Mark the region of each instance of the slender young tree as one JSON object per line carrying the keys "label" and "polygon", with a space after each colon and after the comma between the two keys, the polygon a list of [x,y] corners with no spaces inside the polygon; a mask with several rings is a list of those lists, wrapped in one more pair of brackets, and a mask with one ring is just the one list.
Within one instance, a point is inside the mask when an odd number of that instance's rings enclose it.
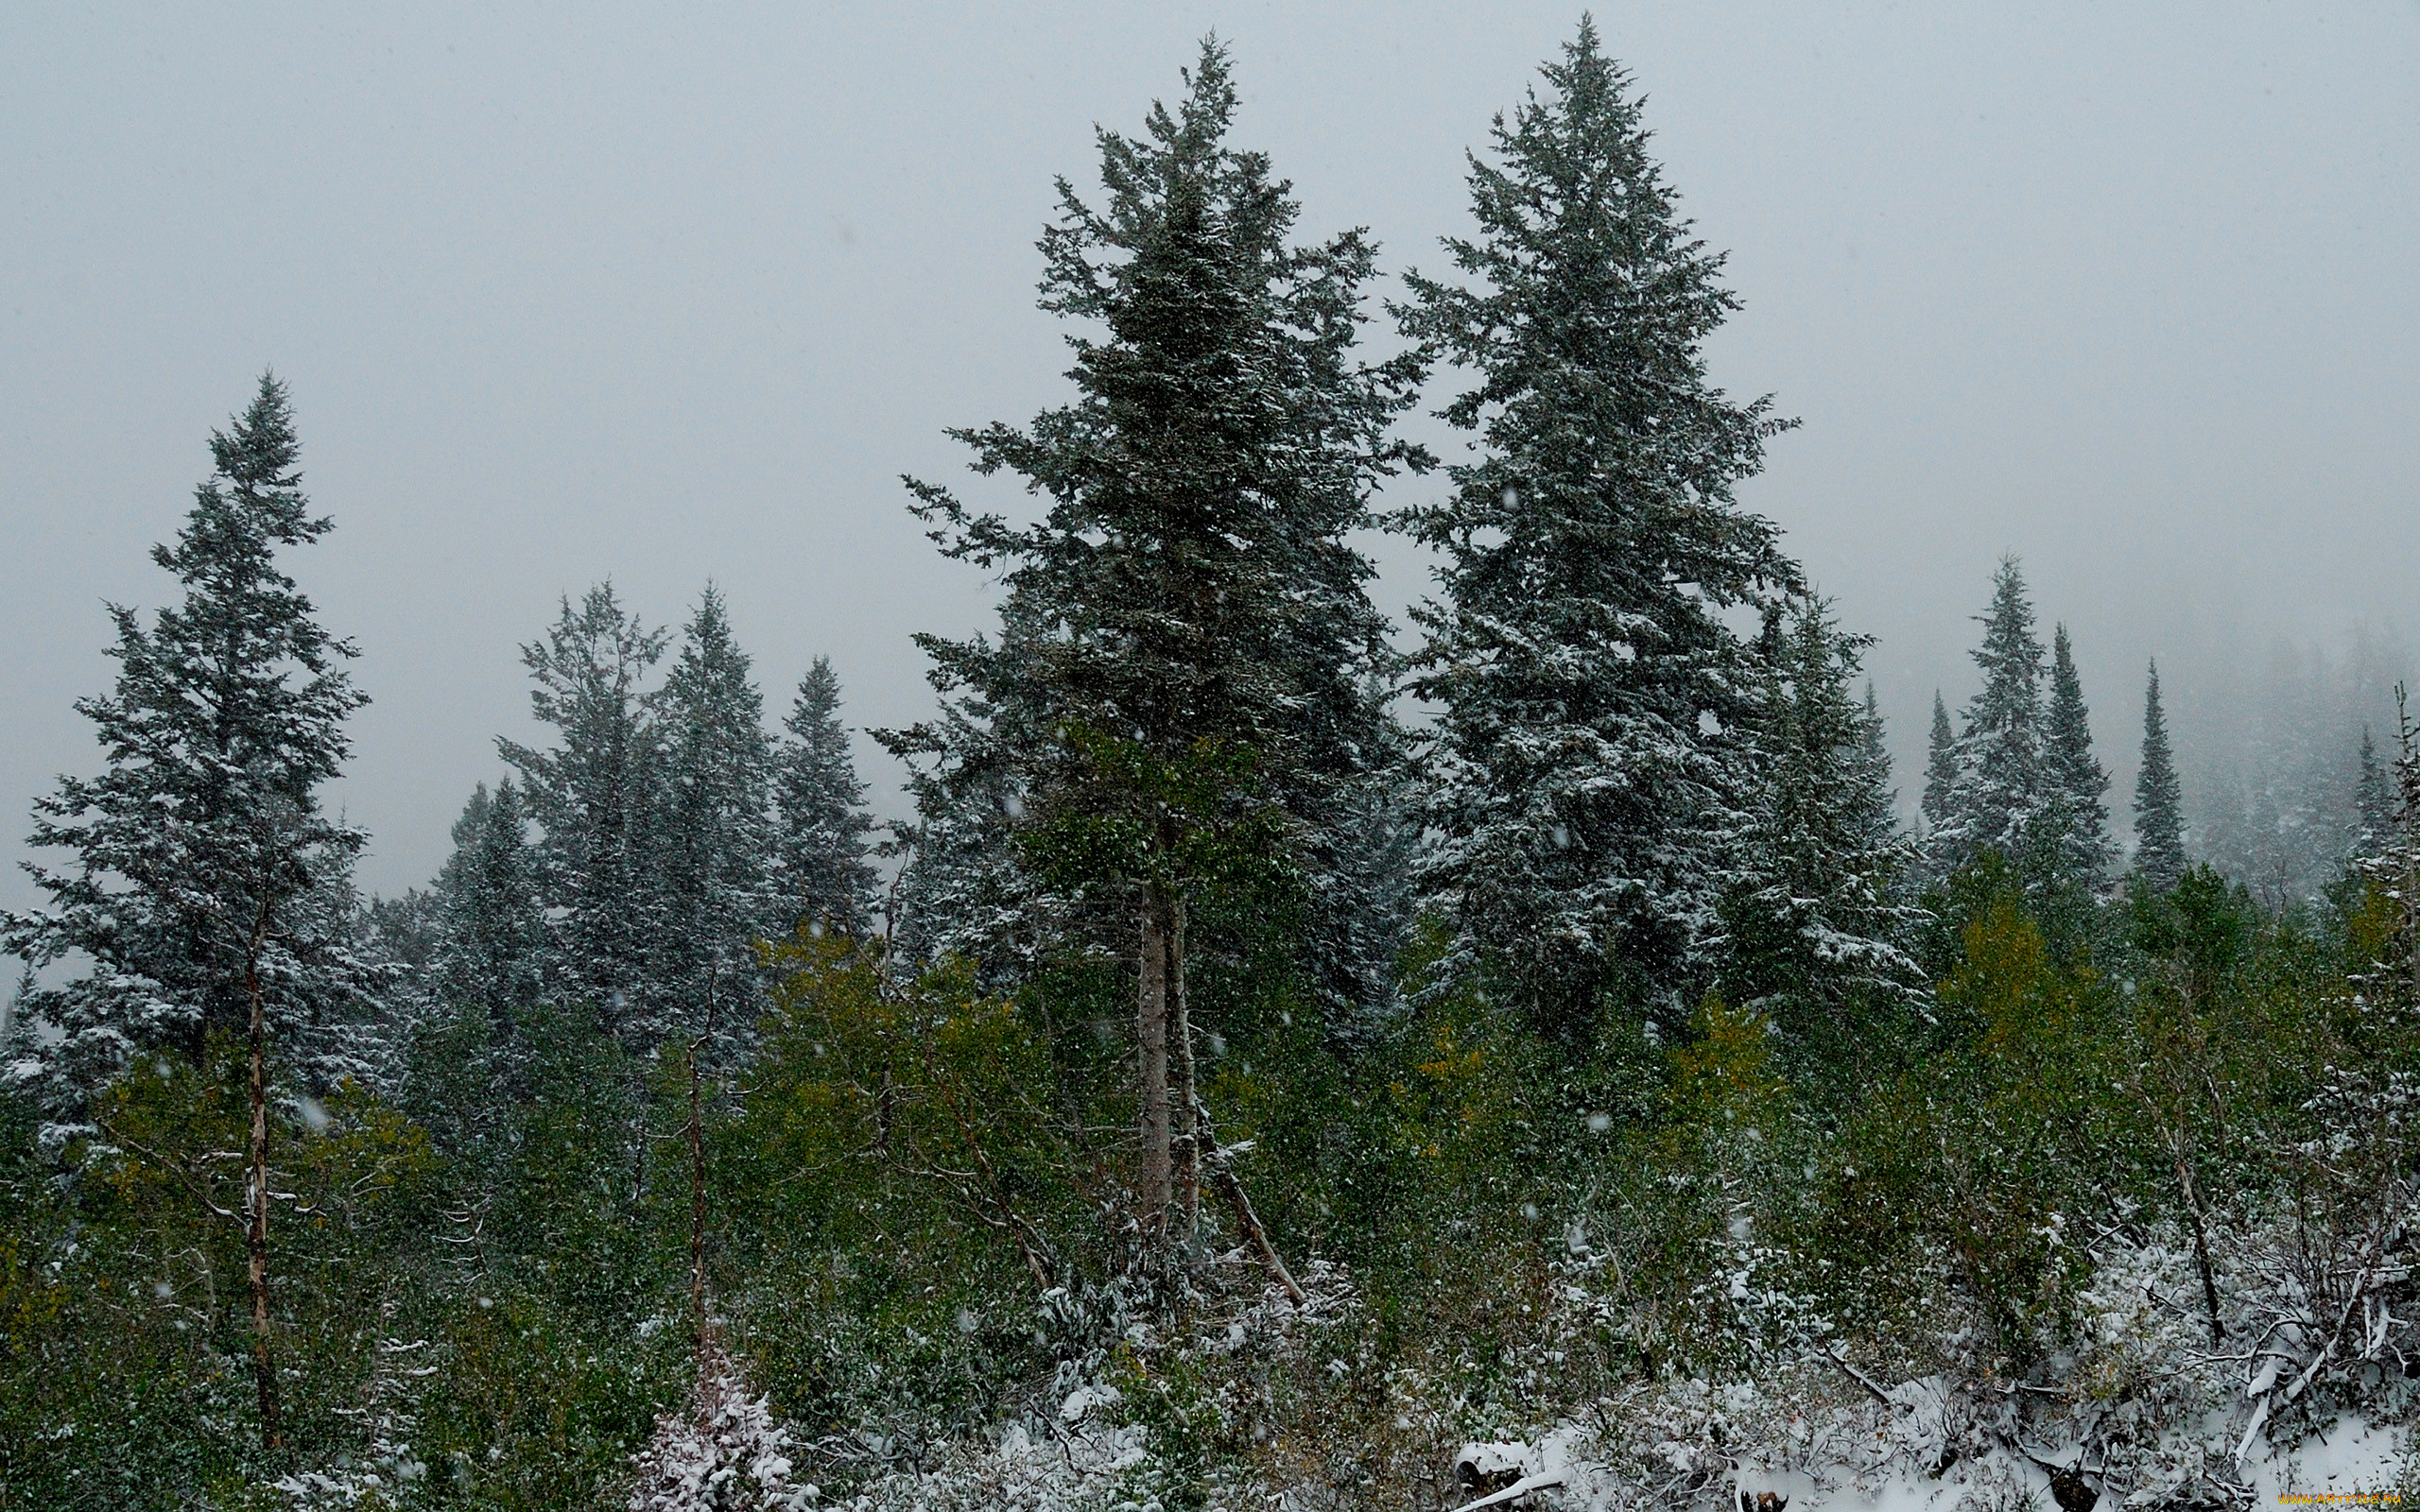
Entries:
{"label": "slender young tree", "polygon": [[2369,725],[2362,725],[2358,747],[2355,790],[2355,828],[2353,853],[2357,859],[2380,854],[2394,831],[2396,808],[2394,787],[2385,763],[2380,762]]}
{"label": "slender young tree", "polygon": [[784,922],[810,921],[850,935],[862,935],[870,926],[875,881],[868,837],[873,823],[865,811],[865,788],[855,770],[848,732],[839,718],[840,686],[828,658],[818,657],[799,686],[777,759],[775,796],[779,814],[778,875]]}
{"label": "slender young tree", "polygon": [[1902,841],[1903,836],[1897,815],[1898,792],[1893,784],[1893,763],[1887,747],[1887,727],[1880,712],[1875,686],[1870,679],[1865,682],[1859,714],[1859,790],[1864,796],[1859,830],[1871,843],[1881,844]]}
{"label": "slender young tree", "polygon": [[1419,373],[1413,360],[1364,369],[1354,352],[1373,250],[1357,232],[1305,249],[1288,242],[1299,210],[1263,156],[1226,144],[1236,98],[1224,48],[1206,43],[1177,108],[1153,107],[1141,138],[1100,134],[1105,201],[1097,210],[1062,183],[1062,220],[1045,232],[1045,308],[1077,320],[1074,401],[1021,430],[1003,424],[956,434],[975,449],[978,472],[1011,472],[1049,501],[1044,520],[1028,528],[967,510],[946,489],[909,483],[946,554],[1002,571],[1006,591],[999,641],[923,639],[951,714],[891,739],[895,749],[942,765],[925,794],[990,810],[956,818],[927,809],[925,828],[964,836],[1020,832],[1053,858],[1045,870],[1117,901],[1135,971],[1138,1145],[1133,1204],[1146,1252],[1164,1256],[1216,1152],[1191,1076],[1187,929],[1189,905],[1244,837],[1261,836],[1277,869],[1315,874],[1368,763],[1387,750],[1385,713],[1367,690],[1385,658],[1384,626],[1362,592],[1371,568],[1345,538],[1367,522],[1371,489],[1408,454],[1384,436]]}
{"label": "slender young tree", "polygon": [[2106,796],[2111,782],[2093,752],[2088,713],[2065,624],[2054,629],[2050,681],[2051,694],[2046,729],[2045,754],[2050,797],[2057,809],[2055,820],[2061,865],[2074,878],[2095,888],[2102,883],[2115,850],[2109,833]]}
{"label": "slender young tree", "polygon": [[7,919],[8,946],[40,968],[82,963],[72,979],[31,994],[26,1006],[52,1031],[22,1071],[37,1082],[60,1137],[112,1135],[86,1121],[92,1097],[139,1055],[179,1054],[208,1075],[212,1036],[241,1038],[250,1116],[240,1211],[210,1201],[244,1229],[260,1435],[269,1448],[283,1440],[269,1297],[273,1066],[301,1029],[359,1005],[372,979],[349,950],[354,923],[348,870],[366,835],[325,816],[318,796],[350,753],[344,720],[367,701],[343,666],[358,653],[318,624],[313,606],[279,564],[280,549],[310,544],[332,528],[303,495],[287,389],[266,373],[250,406],[210,442],[215,465],[175,542],[155,547],[152,559],[175,576],[183,597],[146,627],[133,609],[112,606],[118,674],[112,694],[78,701],[108,756],[100,777],[62,779],[56,795],[37,801],[33,846],[69,857],[64,867],[29,866],[50,909]]}
{"label": "slender young tree", "polygon": [[2162,702],[2155,661],[2149,670],[2145,699],[2144,732],[2135,798],[2135,869],[2158,888],[2171,887],[2183,876],[2187,865],[2183,834],[2181,784],[2176,774]]}
{"label": "slender young tree", "polygon": [[1929,730],[1926,780],[1920,805],[1927,868],[1937,878],[1946,870],[1937,864],[1945,847],[1940,837],[1952,822],[1960,769],[1960,753],[1952,719],[1941,692],[1936,690]]}
{"label": "slender young tree", "polygon": [[1694,237],[1653,158],[1638,98],[1586,21],[1528,100],[1495,127],[1493,161],[1473,157],[1469,178],[1478,235],[1444,243],[1461,281],[1412,276],[1403,327],[1473,379],[1442,416],[1478,438],[1478,459],[1452,469],[1449,497],[1405,512],[1404,527],[1442,554],[1441,597],[1414,611],[1426,634],[1411,686],[1441,711],[1429,747],[1422,890],[1456,931],[1449,973],[1488,972],[1549,1033],[1582,1041],[1609,994],[1671,1011],[1706,967],[1729,832],[1748,788],[1758,679],[1753,658],[1722,616],[1797,584],[1771,524],[1737,506],[1735,486],[1760,469],[1766,439],[1781,427],[1765,399],[1738,404],[1709,382],[1702,347],[1737,301],[1719,282],[1723,259]]}

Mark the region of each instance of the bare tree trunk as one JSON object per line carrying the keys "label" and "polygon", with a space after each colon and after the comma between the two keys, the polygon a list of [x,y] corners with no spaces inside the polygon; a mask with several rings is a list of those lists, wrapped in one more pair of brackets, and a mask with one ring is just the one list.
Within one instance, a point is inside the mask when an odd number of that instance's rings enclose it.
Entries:
{"label": "bare tree trunk", "polygon": [[1239,1178],[1234,1171],[1226,1152],[1220,1150],[1206,1107],[1197,1101],[1192,1108],[1192,1124],[1203,1145],[1210,1179],[1228,1201],[1241,1237],[1250,1243],[1266,1267],[1295,1304],[1305,1305],[1306,1297],[1261,1225]]}
{"label": "bare tree trunk", "polygon": [[690,1238],[691,1300],[696,1322],[701,1378],[710,1344],[705,1262],[706,1220],[706,1190],[702,1153],[701,1075],[699,1058],[712,1036],[717,1000],[717,971],[710,967],[704,1032],[689,1044],[689,1118],[686,1131],[691,1168],[692,1222]]}
{"label": "bare tree trunk", "polygon": [[1168,945],[1171,919],[1170,901],[1155,887],[1146,887],[1142,907],[1137,1016],[1138,1071],[1138,1125],[1141,1145],[1137,1189],[1138,1217],[1146,1248],[1155,1254],[1165,1249],[1171,1188],[1171,1121],[1168,1035],[1169,1020]]}
{"label": "bare tree trunk", "polygon": [[1252,1206],[1239,1179],[1223,1161],[1214,1165],[1215,1177],[1230,1204],[1242,1235],[1253,1244],[1263,1263],[1291,1300],[1299,1307],[1306,1302],[1305,1296],[1268,1237]]}
{"label": "bare tree trunk", "polygon": [[2408,863],[2404,881],[2404,930],[2410,948],[2409,971],[2413,1003],[2420,1005],[2420,816],[2407,821],[2406,843],[2413,858]]}
{"label": "bare tree trunk", "polygon": [[2214,1272],[2206,1237],[2207,1222],[2187,1159],[2180,1143],[2174,1157],[2174,1168],[2193,1226],[2194,1251],[2204,1290],[2213,1346],[2223,1341],[2220,1298],[2215,1288]]}
{"label": "bare tree trunk", "polygon": [[704,1263],[706,1209],[701,1134],[701,1096],[699,1057],[702,1040],[691,1043],[689,1057],[689,1089],[690,1115],[687,1131],[691,1167],[692,1223],[689,1247],[691,1263],[691,1299],[700,1349],[704,1346],[707,1333],[705,1270]]}
{"label": "bare tree trunk", "polygon": [[263,1446],[270,1451],[283,1447],[275,1365],[271,1343],[268,1297],[268,1246],[269,1209],[266,1061],[267,1023],[257,959],[261,932],[257,927],[245,964],[245,982],[249,1002],[249,1092],[251,1116],[248,1147],[249,1182],[246,1245],[254,1344],[254,1368]]}
{"label": "bare tree trunk", "polygon": [[1171,902],[1167,967],[1174,1058],[1174,1082],[1171,1097],[1176,1125],[1174,1144],[1176,1184],[1183,1212],[1184,1241],[1190,1251],[1199,1235],[1202,1121],[1200,1112],[1185,969],[1185,906],[1181,898]]}

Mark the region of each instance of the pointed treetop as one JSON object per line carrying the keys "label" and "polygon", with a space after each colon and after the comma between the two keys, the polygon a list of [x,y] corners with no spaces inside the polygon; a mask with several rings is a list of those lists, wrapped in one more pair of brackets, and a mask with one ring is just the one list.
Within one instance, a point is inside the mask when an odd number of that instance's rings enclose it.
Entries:
{"label": "pointed treetop", "polygon": [[1936,689],[1929,732],[1926,782],[1920,808],[1928,828],[1936,831],[1949,819],[1960,765],[1960,756],[1954,728],[1942,693]]}
{"label": "pointed treetop", "polygon": [[2098,884],[2115,849],[2109,835],[2106,796],[2110,778],[2093,753],[2088,713],[2065,624],[2058,625],[2054,635],[2050,705],[2046,731],[2046,759],[2052,799],[2059,804],[2060,843],[2064,864],[2080,879]]}
{"label": "pointed treetop", "polygon": [[2155,661],[2151,663],[2147,679],[2142,753],[2135,792],[2136,870],[2157,886],[2171,886],[2185,872],[2187,863],[2184,846],[2180,783],[2175,769],[2161,697],[2160,682]]}

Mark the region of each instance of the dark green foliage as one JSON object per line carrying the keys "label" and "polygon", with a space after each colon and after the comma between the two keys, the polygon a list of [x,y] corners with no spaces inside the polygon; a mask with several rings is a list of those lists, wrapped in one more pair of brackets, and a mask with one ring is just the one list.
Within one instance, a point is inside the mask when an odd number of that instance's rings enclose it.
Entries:
{"label": "dark green foliage", "polygon": [[547,636],[522,648],[533,680],[532,714],[556,732],[557,746],[545,751],[499,738],[500,754],[520,773],[523,800],[536,828],[541,898],[560,915],[549,927],[547,987],[561,1001],[581,1004],[631,1047],[643,1049],[660,1042],[676,1009],[655,987],[651,971],[663,948],[666,905],[650,866],[666,752],[644,680],[665,648],[666,637],[624,610],[609,582],[590,589],[576,609],[567,596]]}
{"label": "dark green foliage", "polygon": [[2054,820],[2040,688],[2044,652],[2034,628],[2035,616],[2017,560],[2004,557],[1996,574],[1991,606],[1979,619],[1984,632],[1972,655],[1983,682],[1966,707],[1956,744],[1956,774],[1950,784],[1945,816],[1929,837],[1934,873],[1941,876],[1991,851],[2014,860],[2031,860],[2047,840]]}
{"label": "dark green foliage", "polygon": [[1584,1044],[1607,995],[1643,994],[1670,1018],[1713,931],[1727,816],[1740,809],[1757,692],[1753,661],[1721,616],[1797,581],[1770,524],[1736,506],[1735,486],[1757,472],[1776,421],[1766,400],[1738,404],[1709,382],[1701,348],[1737,302],[1719,281],[1723,260],[1694,238],[1652,157],[1638,98],[1586,23],[1544,76],[1545,88],[1495,128],[1495,161],[1474,159],[1469,180],[1478,234],[1444,244],[1464,283],[1407,275],[1414,299],[1402,325],[1473,381],[1441,414],[1478,438],[1479,459],[1451,469],[1450,496],[1406,511],[1403,525],[1443,554],[1442,600],[1414,611],[1426,635],[1411,686],[1440,707],[1422,821],[1443,837],[1426,862],[1424,890],[1455,927],[1454,975],[1491,973],[1566,1041]]}
{"label": "dark green foliage", "polygon": [[487,1114],[527,1097],[528,1047],[522,1040],[521,1022],[542,998],[548,950],[537,870],[520,790],[508,780],[493,791],[478,785],[453,830],[455,848],[435,883],[438,939],[424,971],[430,1005],[418,1030],[424,1070],[406,1079],[416,1097],[442,1096],[454,1109],[441,1117],[426,1105],[423,1116],[451,1138],[477,1143],[492,1123]]}
{"label": "dark green foliage", "polygon": [[[367,837],[321,812],[319,788],[338,774],[350,746],[342,723],[366,701],[343,667],[357,652],[319,625],[311,603],[279,564],[279,550],[315,542],[332,524],[313,515],[300,484],[300,450],[285,387],[267,374],[233,430],[211,437],[215,465],[174,543],[155,546],[151,559],[175,576],[183,596],[146,628],[133,609],[112,606],[116,682],[111,695],[78,701],[107,758],[97,779],[63,778],[57,793],[37,802],[33,847],[68,857],[64,867],[31,866],[48,911],[5,919],[7,946],[39,967],[70,960],[92,965],[24,997],[18,1011],[45,1020],[58,1034],[32,1067],[52,1117],[75,1125],[85,1098],[126,1071],[131,1057],[164,1049],[198,1067],[208,1036],[246,1022],[245,972],[257,967],[269,983],[271,1019],[288,1037],[358,1014],[372,979],[351,955],[350,863]],[[359,1067],[354,1044],[313,1036],[322,1081]]]}
{"label": "dark green foliage", "polygon": [[1862,1032],[1877,1032],[1915,998],[1918,970],[1903,948],[1918,916],[1896,899],[1899,880],[1910,858],[1893,830],[1887,760],[1879,755],[1876,720],[1850,694],[1865,642],[1839,631],[1824,600],[1813,598],[1767,636],[1763,690],[1753,736],[1758,753],[1748,820],[1736,839],[1736,871],[1721,902],[1721,983],[1729,999],[1770,1015],[1798,1040],[1816,1034],[1845,1051]]}
{"label": "dark green foliage", "polygon": [[366,1095],[349,1088],[300,1116],[277,1118],[274,1316],[280,1334],[287,1455],[263,1452],[253,1420],[242,1228],[201,1205],[240,1208],[241,1174],[205,1152],[241,1146],[247,1115],[241,1042],[214,1034],[198,1067],[164,1056],[143,1063],[98,1098],[93,1118],[123,1154],[84,1146],[66,1183],[31,1149],[29,1108],[9,1109],[10,1152],[1,1198],[10,1233],[0,1263],[0,1507],[191,1506],[207,1491],[233,1498],[280,1469],[332,1457],[354,1441],[354,1425],[337,1409],[359,1400],[383,1309],[413,1292],[409,1238],[437,1172],[425,1136]]}
{"label": "dark green foliage", "polygon": [[1373,782],[1386,780],[1396,741],[1369,674],[1387,665],[1383,623],[1362,592],[1372,567],[1344,538],[1364,524],[1374,481],[1415,455],[1384,437],[1419,370],[1409,359],[1369,369],[1355,360],[1355,338],[1374,249],[1355,232],[1305,249],[1287,242],[1299,210],[1263,156],[1226,143],[1236,98],[1224,50],[1207,44],[1178,109],[1154,108],[1142,138],[1102,135],[1104,203],[1096,210],[1062,181],[1062,220],[1045,232],[1045,309],[1088,324],[1070,335],[1078,400],[1020,429],[1002,424],[955,434],[976,450],[977,472],[1011,472],[1050,502],[1045,521],[1028,528],[968,510],[943,488],[910,484],[947,554],[1004,570],[1003,631],[996,642],[922,639],[956,716],[892,738],[897,748],[936,759],[948,779],[924,795],[927,827],[971,831],[964,810],[1011,800],[1035,823],[1067,813],[1125,810],[1133,799],[1066,731],[1136,742],[1157,762],[1177,761],[1204,739],[1254,753],[1260,793],[1295,820],[1297,858],[1324,881],[1309,926],[1322,949],[1306,949],[1303,964],[1343,1005],[1362,1003],[1388,963],[1349,943],[1369,934],[1353,881],[1360,821]]}
{"label": "dark green foliage", "polygon": [[[1406,327],[1431,349],[1374,370],[1354,354],[1371,249],[1358,233],[1295,248],[1291,192],[1225,137],[1237,97],[1217,46],[1140,139],[1103,134],[1103,205],[1063,194],[1045,306],[1079,321],[1071,404],[961,438],[1047,502],[1028,526],[916,490],[947,551],[1005,574],[997,639],[926,643],[946,706],[893,747],[923,758],[901,913],[875,933],[865,816],[829,663],[814,663],[776,748],[719,595],[705,593],[662,688],[647,682],[667,644],[598,587],[526,650],[550,748],[504,746],[517,780],[475,790],[433,888],[360,907],[345,873],[359,838],[317,811],[356,696],[270,549],[310,541],[281,389],[265,382],[165,563],[188,596],[149,628],[118,610],[118,688],[89,702],[112,765],[41,806],[50,916],[9,919],[10,945],[34,956],[0,1094],[0,1508],[562,1508],[629,1504],[633,1453],[725,1353],[791,1430],[796,1474],[826,1506],[1024,1436],[1045,1464],[1104,1427],[1143,1431],[1121,1504],[1460,1505],[1437,1473],[1459,1443],[1558,1423],[1621,1435],[1624,1411],[1858,1367],[1997,1403],[2009,1438],[2071,1409],[2150,1431],[2145,1379],[2109,1380],[2112,1280],[2212,1343],[2227,1404],[2246,1353],[2318,1349],[2301,1410],[2319,1425],[2366,1384],[2301,1323],[2230,1332],[2280,1264],[2304,1295],[2408,1267],[2420,1006],[2420,731],[2406,726],[2392,774],[2361,742],[2362,859],[2326,897],[2284,908],[2187,856],[2155,668],[2148,690],[2134,872],[2109,888],[2106,786],[2064,627],[2045,660],[2016,562],[2000,565],[1962,731],[1936,694],[1917,876],[1861,652],[1734,495],[1775,422],[1709,386],[1699,348],[1733,305],[1649,156],[1639,101],[1587,26],[1473,170],[1479,235],[1449,245],[1469,286],[1418,279]],[[1351,542],[1379,476],[1419,457],[1386,431],[1431,355],[1472,375],[1446,417],[1476,434],[1476,459],[1407,523],[1448,558],[1415,682],[1443,712],[1421,773],[1386,709],[1390,658]],[[278,917],[268,1119],[269,1317],[285,1443],[256,1435],[240,1149],[253,1111],[227,981],[237,905]],[[1138,1201],[1137,1036],[1155,1002],[1199,1084],[1201,1189]],[[1308,1293],[1298,1310],[1215,1181],[1226,1172]],[[412,984],[371,1034],[354,1020],[369,954]],[[2196,1367],[2131,1334],[2120,1348],[2164,1379]],[[1709,1434],[1699,1471],[1753,1452]]]}
{"label": "dark green foliage", "polygon": [[773,793],[778,809],[777,878],[781,900],[775,911],[776,935],[785,935],[799,921],[815,921],[844,934],[863,934],[871,927],[875,876],[868,858],[868,835],[873,825],[864,809],[865,790],[855,770],[847,731],[839,721],[840,689],[828,658],[818,657],[800,684],[778,755]]}
{"label": "dark green foliage", "polygon": [[663,897],[663,931],[648,981],[662,998],[665,1031],[685,1040],[710,1029],[719,1040],[753,1022],[763,1004],[752,969],[755,940],[786,932],[791,922],[775,902],[769,866],[775,843],[770,813],[771,745],[765,731],[762,697],[751,679],[752,661],[735,640],[721,594],[709,585],[683,631],[680,651],[660,696],[666,749],[664,783],[648,849],[653,885]]}
{"label": "dark green foliage", "polygon": [[1927,773],[1920,806],[1928,857],[1935,850],[1934,839],[1951,820],[1959,767],[1959,754],[1954,728],[1943,696],[1936,690],[1928,739]]}
{"label": "dark green foliage", "polygon": [[2065,624],[2054,631],[2049,699],[2045,736],[2045,755],[2053,813],[2050,822],[2060,864],[2068,875],[2088,887],[2100,886],[2114,852],[2105,800],[2110,778],[2094,754],[2088,713]]}
{"label": "dark green foliage", "polygon": [[2144,731],[2135,800],[2135,870],[2156,886],[2170,886],[2183,875],[2187,863],[2184,843],[2181,785],[2176,772],[2160,695],[2156,662],[2150,667],[2145,696]]}

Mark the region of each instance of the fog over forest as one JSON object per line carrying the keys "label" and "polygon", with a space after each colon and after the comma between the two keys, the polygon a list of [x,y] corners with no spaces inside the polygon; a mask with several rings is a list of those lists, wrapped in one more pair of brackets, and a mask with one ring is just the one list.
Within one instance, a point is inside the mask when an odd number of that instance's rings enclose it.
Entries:
{"label": "fog over forest", "polygon": [[2372,6],[1461,8],[426,9],[12,16],[0,53],[0,1508],[319,1512],[2156,1512],[2420,1500],[2420,8]]}
{"label": "fog over forest", "polygon": [[[204,467],[196,441],[266,366],[294,384],[311,490],[340,528],[302,570],[335,627],[361,643],[365,710],[342,800],[374,837],[361,881],[386,895],[426,883],[462,795],[528,725],[519,656],[563,595],[609,576],[650,623],[675,622],[712,579],[771,689],[832,656],[858,726],[906,725],[931,706],[910,632],[974,628],[990,598],[982,574],[932,554],[896,480],[959,468],[942,429],[1029,410],[1063,388],[1060,335],[1029,300],[1051,179],[1081,163],[1093,125],[1128,119],[1204,31],[1229,36],[1240,63],[1240,131],[1298,185],[1306,233],[1366,224],[1385,275],[1439,264],[1435,238],[1466,226],[1461,155],[1571,18],[1554,8],[1177,7],[864,14],[736,9],[680,18],[596,6],[579,18],[434,8],[379,22],[266,12],[208,23],[134,9],[23,17],[0,63],[1,182],[17,213],[0,224],[0,513],[9,521],[0,795],[16,807],[96,754],[67,705],[105,677],[103,600],[153,601],[145,545],[167,534]],[[2342,747],[2409,671],[2420,396],[2420,127],[2405,104],[2420,24],[2408,5],[2055,7],[2000,19],[1954,9],[1702,7],[1600,11],[1610,44],[1649,96],[1657,149],[1745,307],[1710,344],[1716,380],[1803,421],[1742,490],[1863,633],[1910,811],[1932,691],[1972,692],[1966,651],[1998,556],[2021,556],[2046,619],[2070,625],[2103,759],[2129,792],[2145,662],[2167,668],[2191,806],[2213,838],[2287,738]],[[1372,541],[1391,612],[1430,592],[1424,554],[1394,537]],[[879,813],[902,816],[898,767],[861,741]],[[1384,503],[1435,496],[1438,480],[1396,479]],[[2311,657],[2330,659],[2320,695],[2294,686]],[[31,897],[11,867],[0,902]]]}

